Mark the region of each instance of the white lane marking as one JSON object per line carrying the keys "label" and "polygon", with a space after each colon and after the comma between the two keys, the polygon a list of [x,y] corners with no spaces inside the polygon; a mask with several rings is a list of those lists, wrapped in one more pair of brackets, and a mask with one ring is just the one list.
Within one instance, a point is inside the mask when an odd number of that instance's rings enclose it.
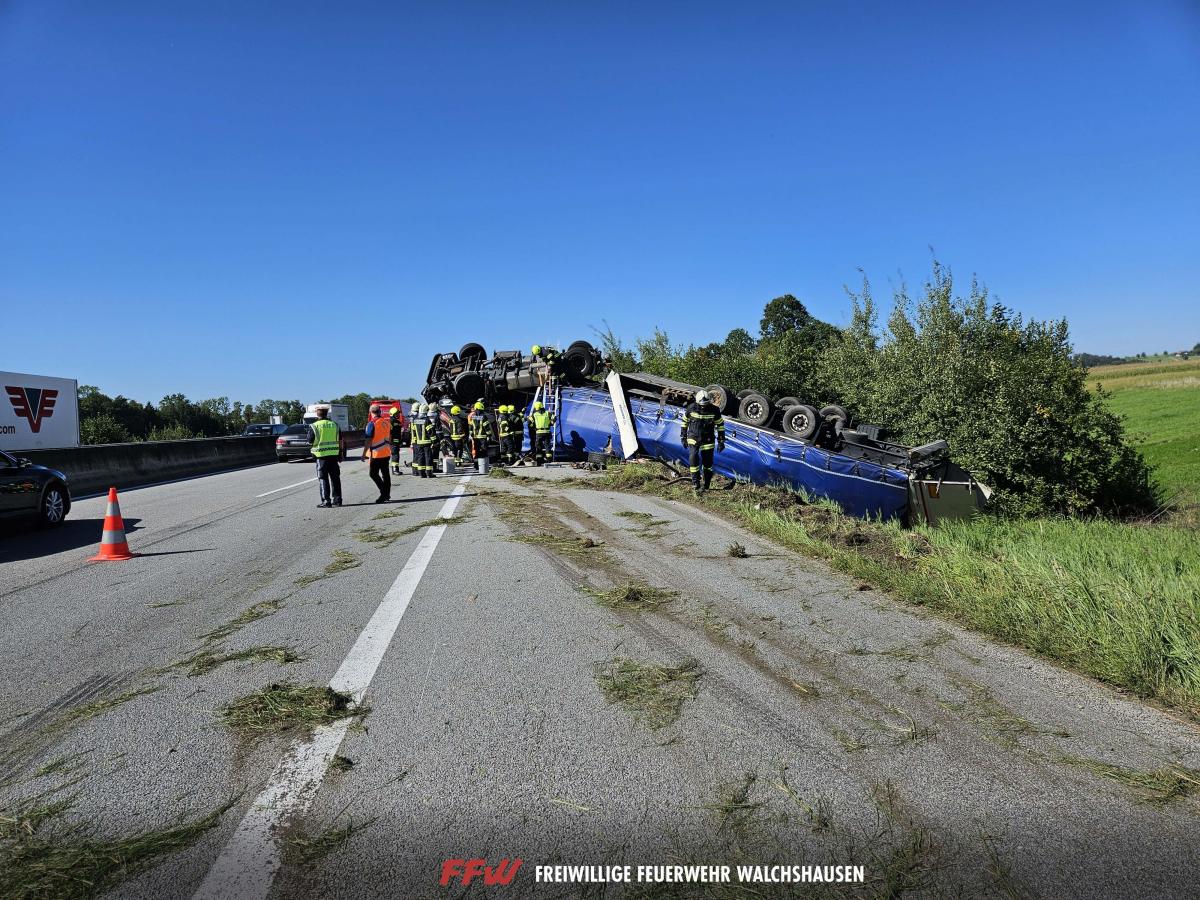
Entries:
{"label": "white lane marking", "polygon": [[317,477],[313,477],[293,484],[278,488],[256,495],[256,499],[260,498],[282,491],[297,487],[317,481]]}
{"label": "white lane marking", "polygon": [[[351,720],[343,719],[330,725],[318,727],[310,739],[293,746],[277,766],[194,895],[194,900],[233,898],[240,900],[266,900],[280,865],[280,848],[276,840],[278,830],[289,816],[303,813],[315,797],[326,770],[344,738]],[[362,699],[396,631],[402,617],[447,526],[435,525],[429,527],[328,685],[333,689],[352,694],[356,702]],[[464,477],[443,505],[438,517],[451,518],[467,487]]]}

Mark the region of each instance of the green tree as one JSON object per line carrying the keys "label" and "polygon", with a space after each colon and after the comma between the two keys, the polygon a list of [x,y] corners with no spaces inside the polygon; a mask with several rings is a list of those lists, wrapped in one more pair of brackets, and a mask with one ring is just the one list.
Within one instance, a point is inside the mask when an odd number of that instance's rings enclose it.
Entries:
{"label": "green tree", "polygon": [[1086,372],[1074,362],[1066,321],[1025,321],[1019,313],[990,300],[987,291],[974,280],[966,297],[956,296],[950,270],[937,263],[921,297],[914,303],[901,286],[884,336],[876,336],[869,286],[855,296],[855,320],[839,342],[831,344],[821,365],[836,392],[859,417],[888,426],[900,441],[916,444],[943,437],[948,440],[955,460],[996,490],[995,507],[1009,513],[1123,513],[1152,507],[1156,499],[1146,464],[1129,442],[1120,419],[1106,408],[1103,393],[1088,390]]}

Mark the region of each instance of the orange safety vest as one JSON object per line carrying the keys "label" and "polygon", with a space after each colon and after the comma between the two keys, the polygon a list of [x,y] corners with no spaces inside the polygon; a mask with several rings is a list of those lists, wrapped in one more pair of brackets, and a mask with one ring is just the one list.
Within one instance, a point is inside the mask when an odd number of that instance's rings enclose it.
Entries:
{"label": "orange safety vest", "polygon": [[374,429],[368,451],[369,456],[378,459],[391,457],[391,450],[390,442],[391,436],[391,424],[390,419],[380,416],[373,421]]}

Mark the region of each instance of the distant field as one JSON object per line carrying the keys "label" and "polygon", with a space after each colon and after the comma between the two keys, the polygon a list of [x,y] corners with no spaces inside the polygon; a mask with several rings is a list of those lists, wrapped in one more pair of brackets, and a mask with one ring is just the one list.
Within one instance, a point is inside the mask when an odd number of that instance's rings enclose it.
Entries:
{"label": "distant field", "polygon": [[1166,359],[1093,368],[1090,373],[1092,380],[1111,392],[1110,408],[1126,416],[1129,428],[1168,496],[1181,491],[1189,492],[1193,499],[1200,493],[1200,358],[1185,361]]}

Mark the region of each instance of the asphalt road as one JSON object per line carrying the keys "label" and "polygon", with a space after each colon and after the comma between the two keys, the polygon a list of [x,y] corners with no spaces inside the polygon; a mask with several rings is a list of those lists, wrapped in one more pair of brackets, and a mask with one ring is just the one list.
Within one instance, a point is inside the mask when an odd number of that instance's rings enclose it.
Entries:
{"label": "asphalt road", "polygon": [[[536,864],[863,864],[868,884],[827,888],[833,896],[1197,897],[1197,798],[1172,794],[1172,772],[1200,769],[1200,742],[1195,727],[1092,682],[891,600],[733,526],[702,508],[589,489],[562,480],[582,474],[563,467],[511,477],[397,478],[391,504],[379,505],[361,462],[343,465],[346,507],[318,510],[310,464],[265,466],[121,493],[134,561],[89,565],[99,537],[104,498],[79,501],[61,531],[0,536],[0,806],[12,809],[38,795],[75,798],[60,819],[113,842],[191,822],[233,800],[214,827],[120,883],[113,893],[130,897],[340,897],[579,896],[582,886],[538,884]],[[360,697],[360,715],[323,729],[248,739],[221,723],[220,709],[277,681],[323,686],[332,679]],[[437,884],[444,859],[524,860],[510,888]],[[196,660],[267,646],[277,658],[234,660],[194,674]],[[812,888],[756,885],[748,896],[814,896]],[[673,679],[656,694],[629,674]],[[638,592],[613,606],[604,591],[629,587]],[[273,828],[256,844],[252,824],[266,816]],[[622,888],[592,885],[589,896],[620,896]],[[445,511],[451,524],[427,524]]]}

